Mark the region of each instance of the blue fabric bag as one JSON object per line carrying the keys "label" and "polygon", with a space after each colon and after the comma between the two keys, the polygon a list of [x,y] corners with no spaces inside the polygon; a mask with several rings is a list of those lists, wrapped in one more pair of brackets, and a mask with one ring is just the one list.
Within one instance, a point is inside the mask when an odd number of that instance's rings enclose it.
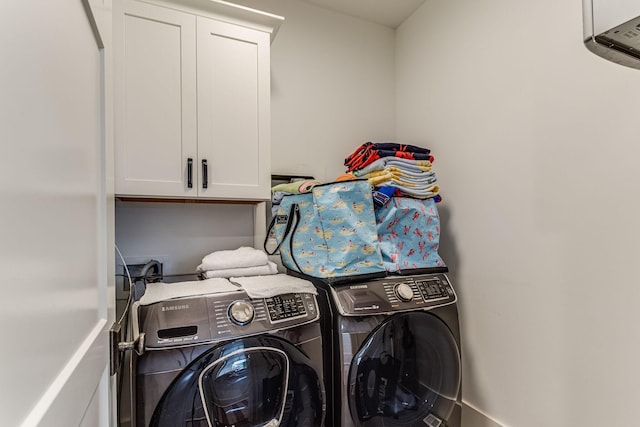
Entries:
{"label": "blue fabric bag", "polygon": [[384,206],[375,206],[375,213],[377,224],[379,243],[383,258],[385,269],[390,272],[396,272],[406,270],[447,266],[438,254],[440,231],[440,221],[435,201],[431,199],[419,199],[407,197],[392,197]]}
{"label": "blue fabric bag", "polygon": [[269,227],[269,231],[273,229],[283,265],[290,270],[320,278],[340,277],[381,273],[385,271],[379,246],[371,190],[367,180],[356,180],[314,186],[310,193],[288,195],[283,198]]}

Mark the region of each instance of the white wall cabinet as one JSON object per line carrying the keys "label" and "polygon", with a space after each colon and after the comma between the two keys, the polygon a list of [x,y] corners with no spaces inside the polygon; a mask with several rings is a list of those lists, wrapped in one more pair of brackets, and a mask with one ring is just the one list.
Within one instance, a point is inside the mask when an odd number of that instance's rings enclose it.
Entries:
{"label": "white wall cabinet", "polygon": [[235,9],[228,3],[211,1],[167,2],[148,3],[135,0],[121,0],[114,4],[115,78],[115,187],[117,195],[143,197],[198,198],[229,200],[267,200],[270,196],[270,40],[276,29],[282,18],[244,8]]}

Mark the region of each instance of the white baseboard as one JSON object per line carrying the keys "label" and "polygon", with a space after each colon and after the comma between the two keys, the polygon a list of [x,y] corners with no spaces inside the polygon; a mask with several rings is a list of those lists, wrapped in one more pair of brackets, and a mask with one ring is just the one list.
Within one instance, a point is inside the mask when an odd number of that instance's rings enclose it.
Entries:
{"label": "white baseboard", "polygon": [[462,427],[507,427],[492,419],[475,408],[464,402],[462,404]]}

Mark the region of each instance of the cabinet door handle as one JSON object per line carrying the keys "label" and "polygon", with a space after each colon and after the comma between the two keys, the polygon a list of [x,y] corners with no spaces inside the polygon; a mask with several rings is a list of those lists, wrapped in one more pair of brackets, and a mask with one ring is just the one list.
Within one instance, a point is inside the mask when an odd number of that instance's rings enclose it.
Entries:
{"label": "cabinet door handle", "polygon": [[193,188],[193,159],[188,157],[187,162],[187,186],[189,189]]}
{"label": "cabinet door handle", "polygon": [[203,177],[202,188],[207,190],[208,186],[208,167],[207,160],[203,158],[202,163],[202,171]]}

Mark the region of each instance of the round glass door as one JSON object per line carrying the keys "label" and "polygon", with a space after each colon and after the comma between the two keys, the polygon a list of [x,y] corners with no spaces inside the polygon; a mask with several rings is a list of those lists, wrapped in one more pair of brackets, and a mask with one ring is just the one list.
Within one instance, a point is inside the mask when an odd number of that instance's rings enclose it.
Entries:
{"label": "round glass door", "polygon": [[321,426],[323,414],[322,387],[317,374],[304,354],[290,343],[273,337],[252,337],[223,344],[205,353],[185,368],[173,382],[161,399],[149,425],[161,427],[177,426],[202,427],[268,427]]}
{"label": "round glass door", "polygon": [[370,334],[354,357],[349,372],[349,405],[353,421],[357,427],[412,426],[439,425],[434,422],[447,420],[453,411],[460,387],[461,368],[459,350],[453,334],[442,320],[427,312],[410,312],[392,316],[381,324]]}

